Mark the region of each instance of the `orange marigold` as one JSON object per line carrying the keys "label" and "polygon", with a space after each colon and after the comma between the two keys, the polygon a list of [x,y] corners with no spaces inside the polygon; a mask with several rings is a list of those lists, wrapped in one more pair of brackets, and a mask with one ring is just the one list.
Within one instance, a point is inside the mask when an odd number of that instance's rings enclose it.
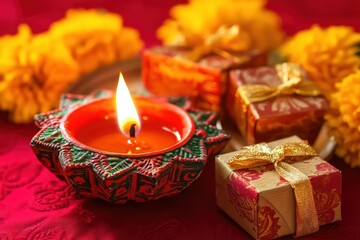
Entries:
{"label": "orange marigold", "polygon": [[281,49],[282,54],[291,62],[301,64],[312,80],[316,82],[323,92],[326,97],[329,98],[331,93],[336,92],[335,84],[343,79],[343,78],[352,73],[360,66],[360,58],[356,54],[357,51],[356,44],[360,43],[360,34],[355,32],[351,27],[339,26],[334,26],[326,28],[322,28],[317,25],[313,25],[310,29],[299,32],[286,43]]}
{"label": "orange marigold", "polygon": [[[49,36],[45,34],[36,35],[32,35],[29,27],[25,25],[20,25],[18,34],[13,36],[8,36],[0,39],[0,110],[10,111],[10,119],[18,123],[31,122],[36,113],[49,111],[57,106],[60,94],[67,88],[69,84],[78,78],[79,74],[78,66],[71,56],[66,46],[61,42],[55,41]],[[13,42],[10,46],[6,44]],[[6,47],[8,51],[3,51]]]}
{"label": "orange marigold", "polygon": [[[266,0],[215,0],[211,1],[199,0],[190,0],[188,4],[175,5],[170,11],[171,19],[167,19],[157,32],[157,36],[167,45],[184,45],[192,47],[206,45],[212,37],[218,33],[220,29],[229,29],[233,26],[237,26],[237,32],[236,43],[232,41],[231,45],[236,48],[231,50],[245,51],[251,49],[256,49],[262,51],[268,51],[278,46],[281,42],[283,38],[283,33],[280,28],[280,19],[275,13],[264,8]],[[219,47],[229,47],[226,41]],[[223,38],[227,38],[226,33]]]}
{"label": "orange marigold", "polygon": [[336,152],[339,157],[344,157],[345,161],[353,167],[360,166],[360,70],[357,70],[356,72],[346,77],[343,81],[336,84],[337,92],[331,95],[330,101],[331,109],[329,113],[326,117],[327,123],[330,129],[330,133],[335,136],[338,144]]}
{"label": "orange marigold", "polygon": [[45,112],[57,107],[60,96],[68,87],[75,80],[82,74],[92,71],[104,64],[108,64],[118,60],[123,60],[137,55],[143,44],[136,29],[122,27],[122,20],[119,15],[98,10],[68,10],[66,18],[52,24],[48,33],[33,35],[28,25],[20,25],[16,35],[1,36],[0,41],[0,110],[10,111],[10,119],[19,123],[32,121],[35,114],[41,112]]}
{"label": "orange marigold", "polygon": [[[103,10],[95,9],[83,10],[85,9],[71,9],[66,14],[65,18],[53,23],[50,28],[49,32],[54,38],[65,42],[70,50],[72,55],[79,65],[82,73],[87,73],[92,71],[103,65],[111,63],[117,60],[123,60],[137,55],[142,47],[144,43],[140,40],[138,32],[134,29],[124,28],[122,23],[122,19],[120,15]],[[122,43],[127,43],[131,39],[131,45]]]}

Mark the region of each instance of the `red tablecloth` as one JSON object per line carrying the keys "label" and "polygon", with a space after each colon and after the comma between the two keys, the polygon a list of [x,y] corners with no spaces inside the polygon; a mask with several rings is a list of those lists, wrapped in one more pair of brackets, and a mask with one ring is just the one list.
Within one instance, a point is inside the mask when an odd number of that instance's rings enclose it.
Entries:
{"label": "red tablecloth", "polygon": [[[37,129],[34,125],[18,125],[7,122],[5,114],[0,114],[0,137],[1,141],[0,152],[0,239],[137,239],[250,239],[252,238],[215,205],[214,160],[209,160],[201,176],[189,187],[174,197],[161,199],[157,201],[139,204],[130,202],[124,205],[115,205],[96,199],[79,199],[72,189],[42,166],[30,149],[29,142],[32,136],[36,133]],[[331,163],[343,172],[343,192],[342,201],[343,221],[322,227],[318,233],[303,238],[305,239],[360,239],[360,187],[359,183],[360,175],[360,169],[352,169],[344,164],[342,160],[334,158]]]}
{"label": "red tablecloth", "polygon": [[[38,131],[33,124],[19,125],[8,122],[6,113],[0,113],[0,239],[160,239],[250,239],[249,235],[220,210],[216,207],[214,191],[214,160],[209,160],[201,176],[192,185],[177,196],[143,204],[131,203],[123,205],[115,205],[96,199],[79,199],[71,188],[58,179],[39,163],[29,147],[29,140]],[[156,43],[154,32],[167,15],[168,8],[177,1],[147,1],[143,0],[131,1],[110,1],[88,0],[64,1],[46,0],[30,1],[20,0],[16,1],[1,0],[0,33],[14,33],[19,22],[27,22],[37,31],[45,30],[51,21],[58,19],[68,7],[102,7],[122,14],[126,25],[135,27],[139,29],[148,47]],[[283,17],[285,30],[290,33],[309,26],[313,23],[330,24],[350,24],[360,30],[360,22],[357,18],[360,14],[359,1],[353,0],[314,1],[310,0],[296,1],[286,1],[274,0],[269,3],[270,7],[278,12]],[[343,192],[342,201],[343,221],[322,227],[318,233],[303,238],[306,239],[360,239],[360,169],[352,169],[343,163],[341,159],[333,158],[331,163],[343,172]]]}

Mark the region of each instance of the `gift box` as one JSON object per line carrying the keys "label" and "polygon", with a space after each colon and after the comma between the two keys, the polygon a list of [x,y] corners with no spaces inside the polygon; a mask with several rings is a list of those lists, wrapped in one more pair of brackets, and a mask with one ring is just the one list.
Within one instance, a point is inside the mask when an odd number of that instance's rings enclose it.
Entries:
{"label": "gift box", "polygon": [[324,120],[324,114],[326,113],[328,106],[326,99],[321,94],[315,83],[309,81],[299,65],[285,63],[274,67],[265,67],[235,70],[231,71],[225,103],[227,111],[235,122],[245,141],[249,144],[271,141],[285,137],[296,135],[307,140],[312,144],[315,140],[319,132]]}
{"label": "gift box", "polygon": [[271,239],[290,234],[298,236],[309,234],[318,230],[319,226],[341,220],[341,172],[318,156],[308,143],[295,136],[272,142],[259,144],[246,147],[238,151],[217,156],[216,163],[216,199],[217,205],[253,237],[257,239]]}
{"label": "gift box", "polygon": [[197,108],[214,111],[219,111],[222,95],[225,91],[226,84],[229,70],[246,67],[265,65],[267,58],[266,54],[260,54],[256,52],[244,52],[240,55],[228,55],[228,57],[224,57],[217,54],[207,54],[195,60],[191,60],[192,51],[188,48],[163,46],[164,47],[156,47],[145,51],[143,55],[142,70],[142,77],[144,85],[151,94],[162,96],[183,96],[188,97]]}

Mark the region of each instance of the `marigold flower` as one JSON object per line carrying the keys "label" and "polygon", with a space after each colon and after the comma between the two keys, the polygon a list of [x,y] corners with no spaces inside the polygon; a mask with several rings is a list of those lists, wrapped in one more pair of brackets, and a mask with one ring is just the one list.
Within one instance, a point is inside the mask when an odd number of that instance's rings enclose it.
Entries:
{"label": "marigold flower", "polygon": [[283,34],[280,28],[280,21],[278,16],[274,13],[264,8],[266,1],[262,0],[216,0],[212,1],[198,0],[192,0],[187,4],[175,5],[170,11],[171,19],[167,19],[162,26],[158,29],[157,36],[167,45],[184,45],[193,47],[205,44],[213,34],[223,27],[229,28],[236,25],[239,30],[236,40],[236,49],[231,50],[243,51],[256,49],[262,51],[268,51],[278,46],[282,42]]}
{"label": "marigold flower", "polygon": [[360,43],[360,34],[355,32],[351,27],[339,26],[335,26],[324,28],[314,25],[310,29],[299,32],[293,37],[282,47],[281,52],[288,60],[290,62],[301,64],[312,80],[316,82],[327,98],[336,91],[335,84],[343,79],[343,78],[352,73],[360,66],[360,58],[356,54],[357,49],[355,44]]}
{"label": "marigold flower", "polygon": [[124,27],[117,35],[116,33],[114,44],[118,60],[124,60],[137,55],[139,51],[143,46],[143,42],[138,39],[140,39],[138,31],[132,28],[130,28]]}
{"label": "marigold flower", "polygon": [[331,95],[330,101],[331,105],[331,109],[326,118],[331,134],[335,136],[338,144],[336,152],[338,156],[343,157],[347,163],[348,163],[353,167],[360,166],[360,70],[357,70],[356,72],[346,77],[343,81],[336,84],[337,92]]}
{"label": "marigold flower", "polygon": [[[43,34],[32,36],[30,29],[25,25],[21,25],[17,35],[0,39],[0,62],[6,64],[0,64],[0,110],[10,111],[10,119],[18,123],[33,121],[33,117],[36,113],[49,111],[57,106],[60,94],[67,88],[69,84],[78,78],[79,74],[78,66],[63,42],[55,41],[47,34]],[[6,42],[14,42],[7,52],[1,50],[7,47]]]}
{"label": "marigold flower", "polygon": [[[123,28],[121,16],[101,10],[95,9],[86,10],[82,9],[72,9],[67,12],[65,18],[52,24],[49,31],[52,36],[56,39],[63,40],[70,50],[72,55],[79,65],[82,73],[87,73],[92,71],[103,65],[111,63],[119,59],[125,59],[137,55],[143,44],[139,37],[137,31],[133,29]],[[122,42],[126,42],[126,39],[131,39],[133,45],[123,45]]]}
{"label": "marigold flower", "polygon": [[15,122],[31,122],[35,113],[46,112],[58,106],[60,96],[80,75],[94,70],[102,65],[111,63],[117,60],[123,60],[137,55],[143,44],[136,30],[122,27],[122,20],[119,15],[97,10],[69,10],[65,18],[52,24],[48,33],[33,35],[28,25],[20,25],[17,34],[0,37],[0,110],[9,111],[11,120]]}

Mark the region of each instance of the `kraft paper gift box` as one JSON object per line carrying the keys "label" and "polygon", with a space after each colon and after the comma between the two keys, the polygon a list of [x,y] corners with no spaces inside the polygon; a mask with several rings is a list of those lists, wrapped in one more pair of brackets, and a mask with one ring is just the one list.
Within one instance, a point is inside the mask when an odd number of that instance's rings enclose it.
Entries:
{"label": "kraft paper gift box", "polygon": [[[267,142],[289,136],[296,135],[307,140],[312,144],[315,140],[319,132],[324,121],[324,115],[328,109],[328,104],[325,98],[321,96],[320,92],[315,84],[307,79],[300,66],[293,64],[282,64],[275,67],[263,67],[247,69],[234,70],[230,72],[230,77],[225,103],[227,111],[241,133],[247,144],[252,144],[262,142]],[[300,79],[301,83],[285,86],[293,79]],[[252,91],[253,96],[247,97],[246,91]],[[254,86],[259,88],[254,90]]]}
{"label": "kraft paper gift box", "polygon": [[150,93],[160,96],[181,96],[188,97],[197,108],[218,112],[220,109],[222,95],[225,91],[229,70],[246,67],[265,65],[267,60],[267,55],[254,52],[245,52],[235,57],[231,56],[227,58],[214,54],[208,54],[201,57],[195,61],[188,58],[191,52],[190,48],[162,46],[153,48],[145,51],[143,55],[142,70],[142,74],[143,84]]}
{"label": "kraft paper gift box", "polygon": [[[242,149],[238,151],[217,156],[216,163],[216,199],[217,205],[254,238],[259,239],[271,239],[290,234],[298,233],[298,236],[305,235],[318,230],[316,228],[309,231],[306,231],[311,220],[311,216],[302,217],[299,213],[301,205],[305,205],[305,214],[311,213],[311,203],[300,199],[299,202],[295,201],[295,192],[287,180],[281,177],[275,169],[273,164],[268,164],[252,168],[237,170],[229,165],[229,161],[234,155],[246,157],[245,151],[250,151]],[[292,160],[289,165],[306,175],[310,182],[312,196],[309,194],[304,194],[305,199],[312,200],[316,209],[312,212],[319,225],[323,225],[341,220],[341,172],[330,164],[319,157],[307,157],[306,160],[295,162],[292,156],[287,159]],[[297,144],[302,140],[297,137],[291,137],[268,143],[268,147],[273,151],[281,145],[292,144]],[[256,156],[261,157],[258,153],[263,152],[257,143]],[[297,191],[301,194],[301,187]],[[284,150],[290,155],[289,150]]]}

